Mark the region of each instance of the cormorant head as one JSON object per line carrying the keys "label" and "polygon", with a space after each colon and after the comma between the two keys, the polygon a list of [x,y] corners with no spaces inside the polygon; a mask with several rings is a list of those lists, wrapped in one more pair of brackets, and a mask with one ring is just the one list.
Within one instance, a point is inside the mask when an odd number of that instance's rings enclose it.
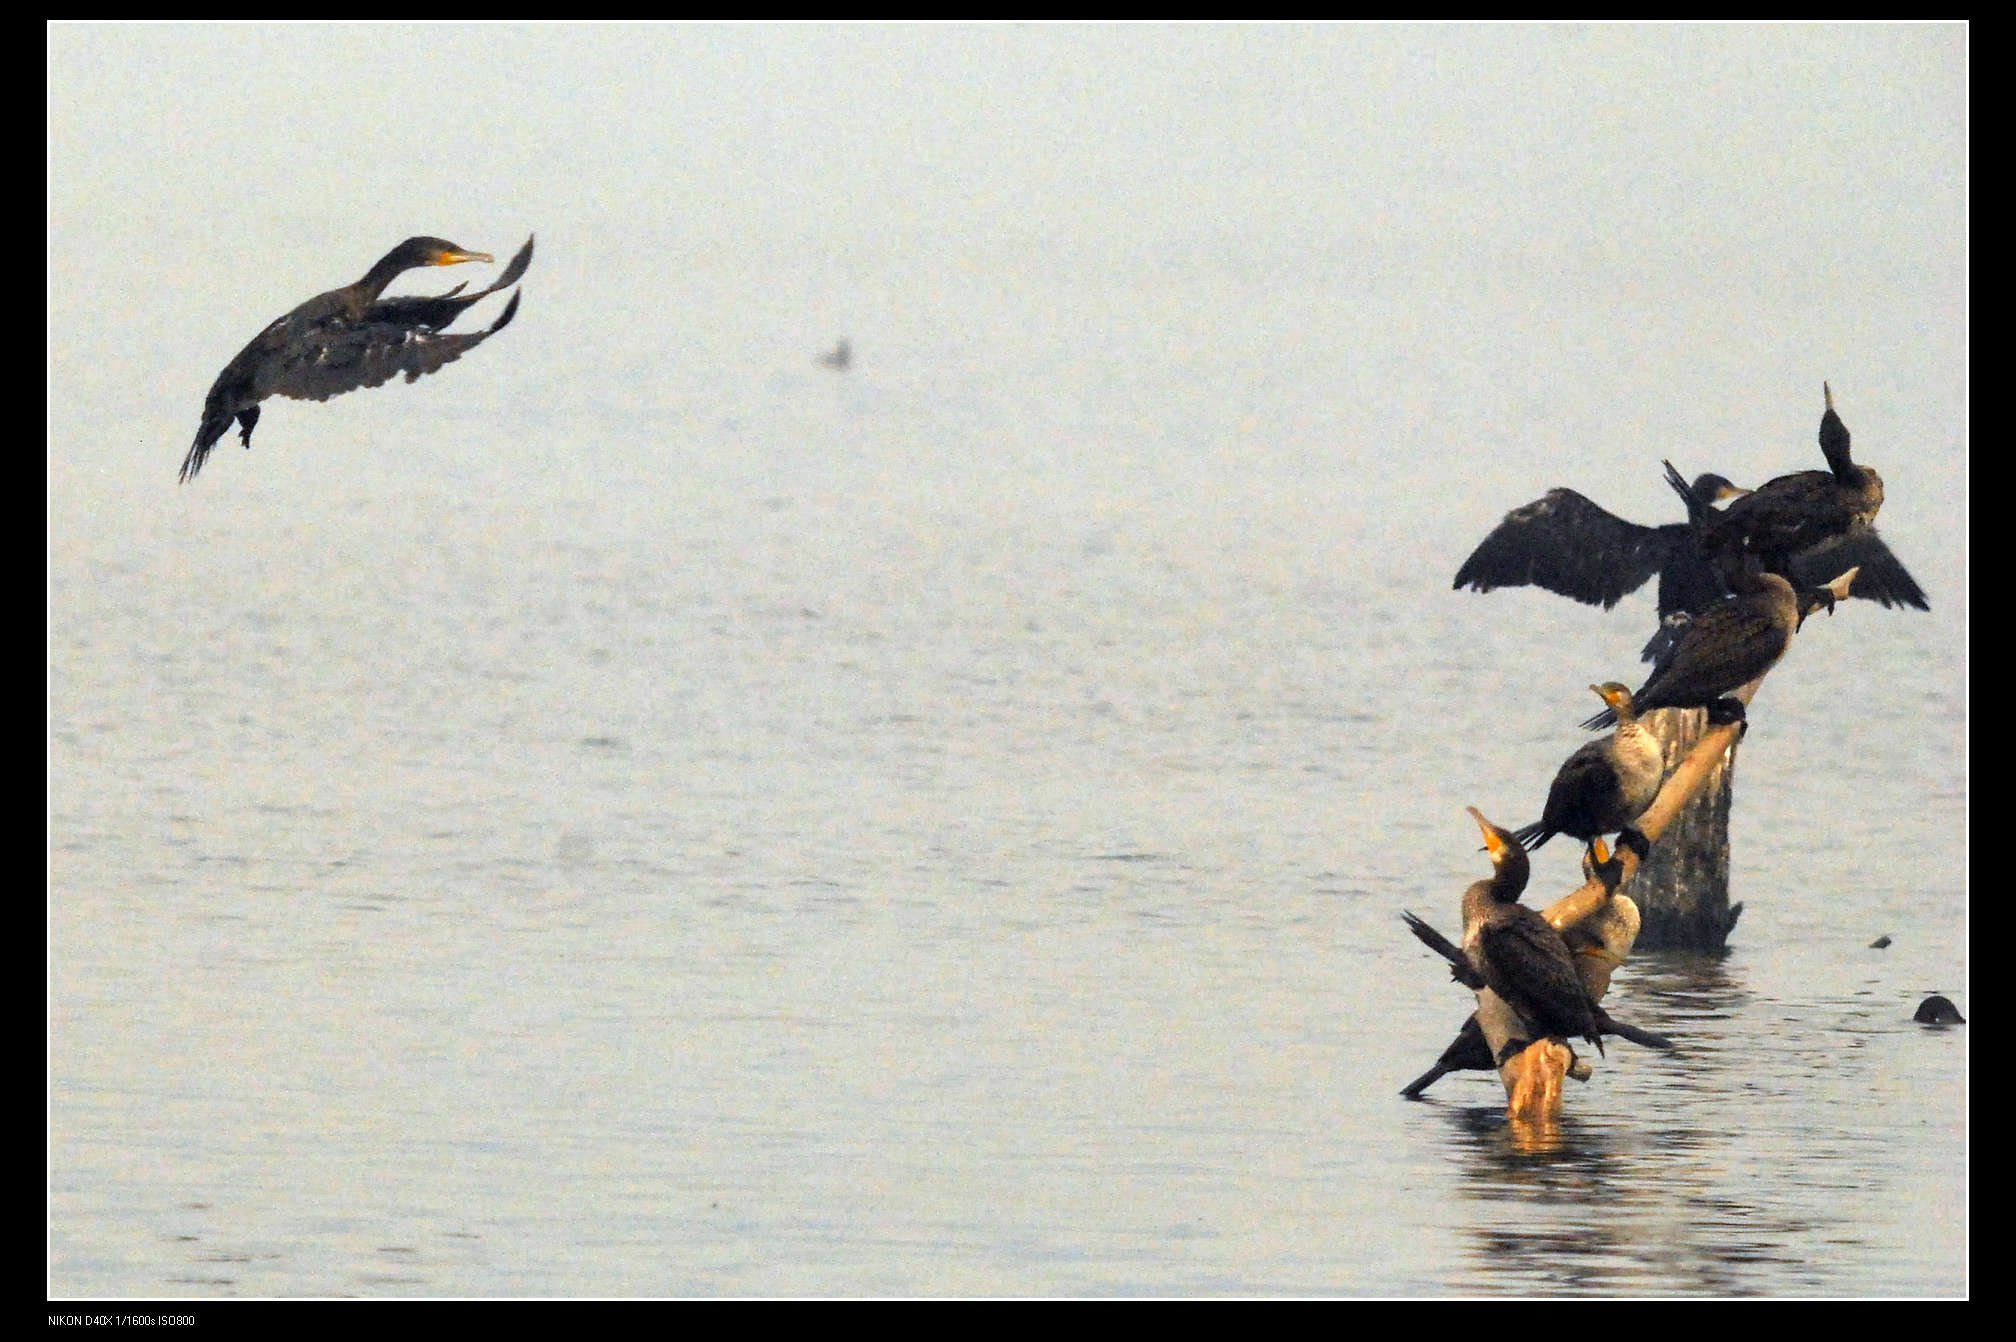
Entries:
{"label": "cormorant head", "polygon": [[494,262],[491,254],[471,251],[438,237],[418,236],[406,240],[386,258],[387,262],[397,261],[403,269],[427,266],[443,266],[469,262]]}
{"label": "cormorant head", "polygon": [[1717,505],[1750,494],[1754,491],[1736,486],[1723,476],[1713,473],[1704,473],[1696,478],[1690,488],[1693,496],[1705,506]]}
{"label": "cormorant head", "polygon": [[1475,807],[1466,808],[1483,833],[1486,850],[1494,867],[1491,894],[1498,902],[1516,902],[1523,891],[1530,875],[1530,864],[1525,850],[1511,833],[1491,823]]}
{"label": "cormorant head", "polygon": [[1620,723],[1630,721],[1634,717],[1632,693],[1626,685],[1616,682],[1607,682],[1600,685],[1591,685],[1589,688],[1600,697],[1616,714]]}

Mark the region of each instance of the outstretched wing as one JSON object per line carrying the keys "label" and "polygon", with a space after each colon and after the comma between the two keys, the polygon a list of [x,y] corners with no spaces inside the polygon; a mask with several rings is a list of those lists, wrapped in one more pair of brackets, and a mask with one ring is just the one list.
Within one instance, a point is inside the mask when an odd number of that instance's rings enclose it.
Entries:
{"label": "outstretched wing", "polygon": [[1808,588],[1825,584],[1851,567],[1861,567],[1850,595],[1875,600],[1886,608],[1897,605],[1929,610],[1927,596],[1873,528],[1857,529],[1795,554],[1790,563],[1795,587]]}
{"label": "outstretched wing", "polygon": [[1611,607],[1661,569],[1685,532],[1684,524],[1647,528],[1619,518],[1572,489],[1556,488],[1540,499],[1511,511],[1461,566],[1452,586],[1486,592],[1504,586],[1535,585],[1584,603]]}
{"label": "outstretched wing", "polygon": [[[426,326],[368,316],[364,321],[325,327],[317,340],[303,343],[287,356],[272,380],[272,393],[291,398],[320,401],[351,390],[378,386],[403,373],[410,382],[455,360],[509,324],[518,308],[520,294],[515,294],[497,321],[485,330],[464,334],[444,334]],[[412,300],[416,303],[464,303],[465,299]]]}

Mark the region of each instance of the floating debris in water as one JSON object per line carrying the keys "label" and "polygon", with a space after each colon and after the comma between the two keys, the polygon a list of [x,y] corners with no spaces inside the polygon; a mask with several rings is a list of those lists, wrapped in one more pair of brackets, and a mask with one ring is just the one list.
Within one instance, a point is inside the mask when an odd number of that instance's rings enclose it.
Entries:
{"label": "floating debris in water", "polygon": [[1915,1022],[1927,1024],[1945,1025],[1966,1023],[1965,1019],[1951,1001],[1943,996],[1935,994],[1927,997],[1920,1003],[1914,1016]]}

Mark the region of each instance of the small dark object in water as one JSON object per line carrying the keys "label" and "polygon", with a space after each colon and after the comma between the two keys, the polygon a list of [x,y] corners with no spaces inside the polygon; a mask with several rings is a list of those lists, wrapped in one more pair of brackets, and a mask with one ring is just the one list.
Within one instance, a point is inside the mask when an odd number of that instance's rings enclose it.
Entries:
{"label": "small dark object in water", "polygon": [[837,343],[835,348],[831,351],[820,355],[818,360],[821,365],[842,372],[851,366],[851,350],[848,340],[842,338]]}
{"label": "small dark object in water", "polygon": [[1888,947],[1892,944],[1892,940],[1887,934],[1881,936],[1869,944],[1869,949],[1884,949]]}
{"label": "small dark object in water", "polygon": [[1940,1025],[1963,1024],[1967,1022],[1951,1001],[1942,995],[1927,996],[1919,1005],[1914,1016],[1914,1021],[1918,1023]]}

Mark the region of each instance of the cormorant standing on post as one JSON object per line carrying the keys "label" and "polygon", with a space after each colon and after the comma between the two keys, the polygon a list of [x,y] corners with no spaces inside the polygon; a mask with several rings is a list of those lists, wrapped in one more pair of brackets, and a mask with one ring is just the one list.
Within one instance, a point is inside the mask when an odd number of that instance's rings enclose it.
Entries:
{"label": "cormorant standing on post", "polygon": [[[1660,708],[1708,708],[1711,722],[1724,723],[1746,719],[1742,701],[1724,697],[1766,673],[1782,656],[1807,613],[1824,605],[1831,613],[1838,594],[1824,586],[1797,592],[1789,581],[1775,573],[1751,571],[1738,580],[1739,593],[1703,610],[1682,627],[1681,636],[1642,687],[1631,695],[1635,712],[1641,715]],[[1581,725],[1593,729],[1611,727],[1619,720],[1615,710],[1607,708]]]}
{"label": "cormorant standing on post", "polygon": [[463,309],[520,278],[529,264],[534,244],[529,239],[496,282],[480,292],[459,298],[463,284],[440,296],[379,298],[393,279],[408,269],[492,260],[490,254],[470,251],[442,239],[422,236],[409,239],[381,258],[360,281],[316,296],[270,324],[226,365],[207,395],[201,425],[179,473],[181,483],[196,477],[212,448],[236,419],[246,448],[260,414],[259,403],[271,395],[319,401],[352,389],[377,386],[403,372],[409,382],[454,360],[509,324],[518,307],[517,293],[489,329],[466,334],[439,334]]}
{"label": "cormorant standing on post", "polygon": [[1670,1040],[1614,1020],[1596,1003],[1581,980],[1565,941],[1540,913],[1518,902],[1531,872],[1526,852],[1509,832],[1488,822],[1474,807],[1468,811],[1481,828],[1494,870],[1492,878],[1472,884],[1463,898],[1464,952],[1476,974],[1536,1033],[1535,1038],[1579,1036],[1603,1052],[1602,1033],[1615,1033],[1647,1047],[1670,1047]]}
{"label": "cormorant standing on post", "polygon": [[1557,833],[1570,834],[1588,844],[1602,834],[1619,833],[1619,845],[1633,847],[1642,862],[1649,854],[1649,843],[1633,825],[1657,795],[1664,778],[1664,761],[1660,743],[1639,721],[1630,690],[1619,682],[1591,686],[1617,716],[1618,726],[1613,736],[1583,745],[1564,762],[1551,785],[1541,820],[1514,832],[1514,838],[1529,851],[1538,849]]}
{"label": "cormorant standing on post", "polygon": [[1721,513],[1706,512],[1699,517],[1701,550],[1726,573],[1733,571],[1743,553],[1756,556],[1766,570],[1790,576],[1793,557],[1853,532],[1868,530],[1884,501],[1883,481],[1874,469],[1852,462],[1849,433],[1834,408],[1829,385],[1823,383],[1824,412],[1817,439],[1830,470],[1797,472],[1772,479]]}
{"label": "cormorant standing on post", "polygon": [[[1402,1096],[1417,1099],[1429,1086],[1449,1072],[1464,1070],[1493,1070],[1500,1062],[1493,1056],[1477,1015],[1472,1013],[1433,1066],[1402,1090]],[[1416,938],[1450,964],[1452,979],[1477,991],[1488,987],[1465,953],[1423,920],[1403,910],[1403,919]],[[1603,855],[1600,839],[1584,857],[1584,877],[1602,880],[1606,888],[1614,890],[1618,866]],[[1650,1047],[1669,1048],[1672,1042],[1664,1037],[1621,1024],[1597,1006],[1601,1026],[1606,1033],[1619,1034]],[[1527,1041],[1516,1039],[1507,1042],[1510,1047],[1523,1046]]]}
{"label": "cormorant standing on post", "polygon": [[[1684,565],[1700,563],[1687,521],[1648,527],[1619,518],[1571,488],[1555,488],[1540,499],[1511,511],[1462,564],[1452,586],[1486,592],[1506,586],[1535,585],[1580,602],[1609,608],[1657,573],[1660,577],[1660,611],[1669,614],[1669,587],[1698,585],[1684,576]],[[1748,494],[1718,474],[1699,475],[1689,490],[1703,508]]]}

